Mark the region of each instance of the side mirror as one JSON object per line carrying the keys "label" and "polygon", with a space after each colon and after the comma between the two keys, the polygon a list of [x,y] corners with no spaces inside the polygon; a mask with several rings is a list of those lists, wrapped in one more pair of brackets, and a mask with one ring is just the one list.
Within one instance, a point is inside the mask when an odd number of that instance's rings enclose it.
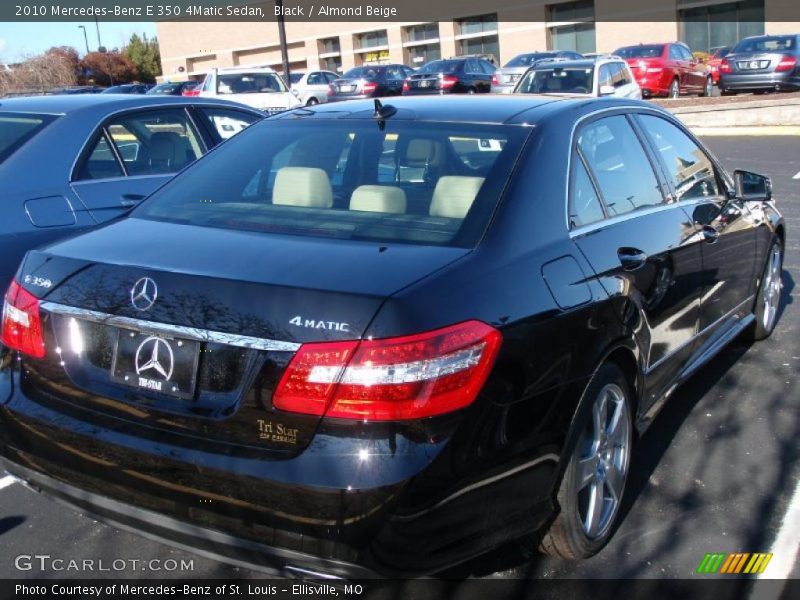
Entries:
{"label": "side mirror", "polygon": [[615,87],[611,85],[602,85],[599,89],[599,96],[606,96],[613,95],[615,92]]}
{"label": "side mirror", "polygon": [[751,172],[740,170],[734,171],[734,177],[736,189],[736,196],[741,199],[747,201],[757,201],[766,202],[772,200],[772,183],[769,177]]}

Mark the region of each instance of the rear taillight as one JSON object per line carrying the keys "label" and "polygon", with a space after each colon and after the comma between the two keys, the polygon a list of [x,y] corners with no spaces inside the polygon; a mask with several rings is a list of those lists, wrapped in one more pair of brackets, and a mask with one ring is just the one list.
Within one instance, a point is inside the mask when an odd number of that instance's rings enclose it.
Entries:
{"label": "rear taillight", "polygon": [[273,405],[281,410],[338,418],[381,421],[417,419],[456,411],[472,403],[488,377],[502,340],[501,332],[479,321],[469,321],[449,327],[411,336],[374,340],[302,344],[284,373],[273,397]]}
{"label": "rear taillight", "polygon": [[720,63],[719,67],[719,71],[722,73],[730,73],[732,72],[732,68],[728,60],[727,59],[723,59]]}
{"label": "rear taillight", "polygon": [[327,96],[331,96],[335,95],[335,90],[333,84],[329,85],[327,93]]}
{"label": "rear taillight", "polygon": [[201,91],[198,87],[193,89],[185,90],[182,92],[182,96],[189,97],[196,97],[200,96]]}
{"label": "rear taillight", "polygon": [[408,80],[406,80],[403,82],[402,91],[405,92],[410,90],[410,85]]}
{"label": "rear taillight", "polygon": [[377,87],[377,83],[375,82],[368,81],[363,83],[362,88],[362,93],[365,94],[369,94],[373,93],[376,89]]}
{"label": "rear taillight", "polygon": [[492,85],[499,85],[500,82],[497,73],[493,73],[491,81]]}
{"label": "rear taillight", "polygon": [[445,75],[441,77],[441,89],[450,89],[455,86],[458,82],[458,78],[455,76],[449,75]]}
{"label": "rear taillight", "polygon": [[777,65],[775,69],[776,72],[784,72],[791,71],[795,69],[797,65],[797,59],[793,56],[784,56]]}
{"label": "rear taillight", "polygon": [[37,358],[44,358],[45,350],[38,299],[20,286],[16,280],[13,280],[6,294],[2,316],[2,343],[11,349],[16,350]]}

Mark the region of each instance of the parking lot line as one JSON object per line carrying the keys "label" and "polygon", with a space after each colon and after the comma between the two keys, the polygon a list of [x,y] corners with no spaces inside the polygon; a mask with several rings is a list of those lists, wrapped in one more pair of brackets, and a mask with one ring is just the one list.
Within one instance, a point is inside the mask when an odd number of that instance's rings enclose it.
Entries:
{"label": "parking lot line", "polygon": [[773,556],[768,569],[758,578],[779,579],[787,579],[791,573],[798,556],[798,548],[800,548],[800,483],[798,483],[783,519],[782,524],[771,550]]}
{"label": "parking lot line", "polygon": [[0,489],[2,489],[11,485],[16,482],[16,479],[10,475],[6,475],[5,477],[0,478]]}
{"label": "parking lot line", "polygon": [[800,172],[799,172],[795,175],[794,175],[793,179],[796,180],[800,180]]}

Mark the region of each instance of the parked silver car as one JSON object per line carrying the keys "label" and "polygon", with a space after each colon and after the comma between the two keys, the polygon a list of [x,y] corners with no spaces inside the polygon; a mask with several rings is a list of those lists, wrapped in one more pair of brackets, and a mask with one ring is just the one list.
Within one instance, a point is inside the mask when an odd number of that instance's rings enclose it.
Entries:
{"label": "parked silver car", "polygon": [[641,90],[625,60],[619,57],[606,55],[576,60],[556,59],[539,62],[525,73],[514,90],[514,93],[552,94],[569,95],[585,95],[597,97],[608,96],[641,99]]}
{"label": "parked silver car", "polygon": [[329,85],[334,81],[340,78],[340,75],[330,71],[316,70],[317,71],[299,72],[290,72],[290,91],[303,105],[313,105],[328,102],[328,97]]}
{"label": "parked silver car", "polygon": [[528,69],[543,60],[547,60],[556,58],[579,59],[583,56],[575,52],[567,51],[554,51],[540,52],[524,53],[516,56],[507,63],[503,67],[496,70],[492,79],[491,90],[492,93],[512,93],[518,81]]}

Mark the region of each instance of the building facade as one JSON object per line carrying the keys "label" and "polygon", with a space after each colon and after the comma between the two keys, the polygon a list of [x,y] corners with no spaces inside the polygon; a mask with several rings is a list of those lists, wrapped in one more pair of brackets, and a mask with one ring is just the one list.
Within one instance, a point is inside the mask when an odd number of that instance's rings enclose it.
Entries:
{"label": "building facade", "polygon": [[[340,72],[359,65],[386,63],[402,63],[415,67],[437,58],[476,53],[493,55],[500,65],[520,53],[538,50],[574,50],[580,52],[610,52],[621,46],[640,43],[682,40],[695,51],[707,51],[715,46],[731,45],[743,37],[765,33],[791,33],[800,31],[800,10],[796,0],[670,0],[652,8],[640,0],[530,0],[523,2],[519,0],[461,0],[458,5],[459,14],[447,18],[436,14],[436,4],[431,2],[432,20],[428,22],[330,22],[290,20],[286,22],[287,44],[291,70],[324,69]],[[164,79],[201,78],[210,68],[255,65],[268,65],[282,71],[278,29],[275,22],[171,22],[157,23]],[[798,14],[798,23],[784,20],[793,11]]]}

